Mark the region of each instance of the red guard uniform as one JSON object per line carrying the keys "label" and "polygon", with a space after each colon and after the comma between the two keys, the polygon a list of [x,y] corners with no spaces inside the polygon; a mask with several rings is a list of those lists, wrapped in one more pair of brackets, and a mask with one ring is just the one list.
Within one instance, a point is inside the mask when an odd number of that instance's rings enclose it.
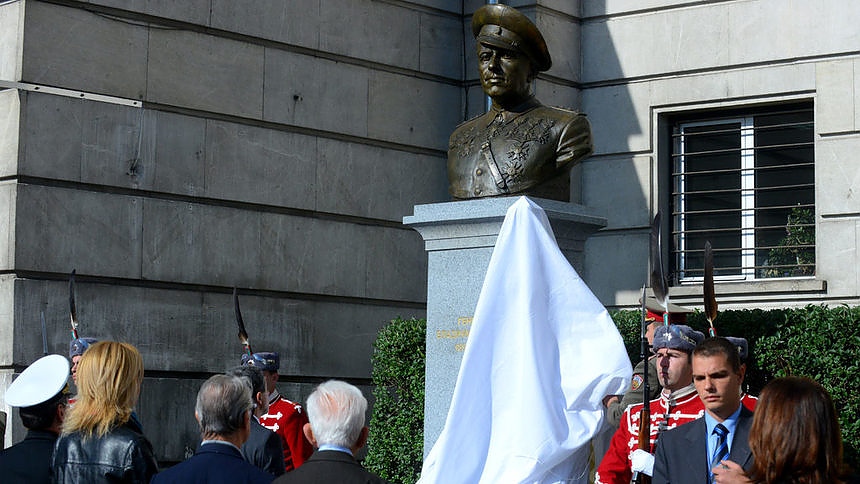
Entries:
{"label": "red guard uniform", "polygon": [[754,412],[758,399],[759,398],[745,393],[743,393],[741,397],[741,403],[750,410]]}
{"label": "red guard uniform", "polygon": [[301,405],[288,400],[281,396],[276,389],[270,397],[270,404],[268,413],[260,417],[260,423],[280,436],[282,441],[286,472],[299,467],[313,452],[313,446],[304,438],[303,425],[308,422],[308,418]]}
{"label": "red guard uniform", "polygon": [[[643,405],[640,403],[629,406],[621,416],[620,425],[612,438],[609,448],[600,463],[595,478],[595,484],[629,484],[632,477],[630,454],[638,448],[639,422]],[[704,413],[704,406],[692,384],[667,397],[664,393],[650,402],[650,453],[654,452],[657,437],[660,431],[671,429],[701,417]]]}

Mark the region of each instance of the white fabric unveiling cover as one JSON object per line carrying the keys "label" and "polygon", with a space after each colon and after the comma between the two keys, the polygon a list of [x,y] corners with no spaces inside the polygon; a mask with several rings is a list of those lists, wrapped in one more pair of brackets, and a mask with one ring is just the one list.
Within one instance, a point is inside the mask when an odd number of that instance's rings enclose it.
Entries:
{"label": "white fabric unveiling cover", "polygon": [[478,484],[588,482],[589,441],[603,421],[602,397],[609,394],[622,394],[629,384],[632,371],[621,337],[608,313],[561,253],[543,209],[523,196],[506,212],[474,315],[445,426],[422,466],[421,484]]}

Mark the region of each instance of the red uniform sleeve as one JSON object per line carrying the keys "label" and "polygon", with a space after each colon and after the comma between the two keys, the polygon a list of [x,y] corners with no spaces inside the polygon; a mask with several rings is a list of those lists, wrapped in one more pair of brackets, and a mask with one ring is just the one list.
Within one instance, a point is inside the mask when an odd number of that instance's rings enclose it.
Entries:
{"label": "red uniform sleeve", "polygon": [[744,406],[751,411],[754,411],[758,401],[757,397],[744,393],[742,396],[741,401]]}
{"label": "red uniform sleeve", "polygon": [[297,405],[295,411],[288,415],[284,423],[284,429],[281,435],[284,441],[284,452],[285,466],[287,471],[297,468],[305,462],[311,455],[314,449],[304,436],[303,427],[308,421],[307,415],[301,407]]}
{"label": "red uniform sleeve", "polygon": [[629,417],[629,409],[622,414],[619,428],[617,429],[612,438],[609,446],[599,465],[596,475],[595,484],[629,484],[632,477],[629,460],[629,444],[631,436],[628,429]]}

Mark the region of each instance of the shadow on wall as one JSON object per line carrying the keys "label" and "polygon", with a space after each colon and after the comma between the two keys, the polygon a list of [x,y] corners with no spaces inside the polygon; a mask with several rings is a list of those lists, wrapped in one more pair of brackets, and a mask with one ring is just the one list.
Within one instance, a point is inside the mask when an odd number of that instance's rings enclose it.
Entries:
{"label": "shadow on wall", "polygon": [[588,239],[583,277],[596,295],[606,306],[619,304],[624,295],[638,293],[648,270],[648,227],[651,215],[651,198],[650,192],[657,169],[652,154],[654,150],[649,118],[650,112],[646,89],[641,95],[645,97],[637,102],[636,86],[628,83],[618,57],[605,0],[591,0],[583,3],[583,17],[581,26],[582,58],[582,110],[588,114],[592,127],[595,151],[582,165],[582,203],[597,210],[608,222],[607,228]]}

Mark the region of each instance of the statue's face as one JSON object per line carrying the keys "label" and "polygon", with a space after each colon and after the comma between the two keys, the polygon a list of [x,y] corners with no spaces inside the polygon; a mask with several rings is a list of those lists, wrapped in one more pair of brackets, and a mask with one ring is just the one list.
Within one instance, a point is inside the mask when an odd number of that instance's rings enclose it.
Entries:
{"label": "statue's face", "polygon": [[508,50],[485,44],[479,44],[477,52],[480,78],[484,92],[493,99],[494,104],[504,107],[512,107],[526,100],[529,96],[532,73],[531,63],[527,57],[519,52]]}

